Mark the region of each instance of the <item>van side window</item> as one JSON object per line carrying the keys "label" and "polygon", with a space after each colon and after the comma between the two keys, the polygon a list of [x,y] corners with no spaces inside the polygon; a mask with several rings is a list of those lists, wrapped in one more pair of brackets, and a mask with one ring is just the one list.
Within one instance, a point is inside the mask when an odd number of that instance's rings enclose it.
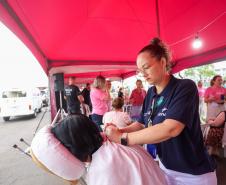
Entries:
{"label": "van side window", "polygon": [[13,98],[22,97],[26,97],[27,95],[28,94],[24,91],[4,91],[2,94],[2,98]]}

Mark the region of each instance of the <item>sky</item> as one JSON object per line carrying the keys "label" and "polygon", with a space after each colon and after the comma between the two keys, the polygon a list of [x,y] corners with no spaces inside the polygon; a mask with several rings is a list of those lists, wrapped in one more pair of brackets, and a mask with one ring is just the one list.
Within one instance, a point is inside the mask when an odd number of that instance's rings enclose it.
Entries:
{"label": "sky", "polygon": [[47,76],[41,67],[39,63],[26,46],[2,23],[0,21],[0,89],[4,88],[25,87],[38,87],[42,86],[48,87],[48,80]]}

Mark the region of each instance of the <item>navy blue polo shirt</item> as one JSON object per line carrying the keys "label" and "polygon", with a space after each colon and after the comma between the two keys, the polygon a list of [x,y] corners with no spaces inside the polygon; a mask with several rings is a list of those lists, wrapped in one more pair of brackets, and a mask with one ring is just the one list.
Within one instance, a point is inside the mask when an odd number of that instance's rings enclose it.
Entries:
{"label": "navy blue polo shirt", "polygon": [[[161,161],[166,168],[172,170],[180,172],[185,173],[196,175],[200,175],[206,173],[215,171],[216,165],[214,160],[209,156],[204,146],[200,123],[198,108],[199,108],[199,100],[197,88],[194,82],[190,80],[186,79],[178,79],[172,76],[168,84],[165,88],[160,94],[156,94],[156,90],[154,86],[149,89],[145,98],[139,122],[147,125],[151,114],[153,125],[161,123],[166,119],[173,119],[178,121],[184,124],[185,128],[183,130],[178,136],[156,144],[157,148],[157,153]],[[152,108],[154,98],[155,100],[155,109],[153,112]]]}

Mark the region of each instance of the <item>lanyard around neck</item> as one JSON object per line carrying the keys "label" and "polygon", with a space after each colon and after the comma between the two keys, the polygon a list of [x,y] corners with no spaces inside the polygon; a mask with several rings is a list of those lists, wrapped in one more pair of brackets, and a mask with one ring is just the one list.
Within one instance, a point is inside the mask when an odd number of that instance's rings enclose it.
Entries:
{"label": "lanyard around neck", "polygon": [[148,119],[148,122],[147,126],[150,127],[148,126],[152,126],[153,122],[153,118],[154,118],[157,111],[157,108],[164,102],[164,98],[162,95],[158,100],[158,96],[154,96],[152,100],[151,105],[150,115]]}

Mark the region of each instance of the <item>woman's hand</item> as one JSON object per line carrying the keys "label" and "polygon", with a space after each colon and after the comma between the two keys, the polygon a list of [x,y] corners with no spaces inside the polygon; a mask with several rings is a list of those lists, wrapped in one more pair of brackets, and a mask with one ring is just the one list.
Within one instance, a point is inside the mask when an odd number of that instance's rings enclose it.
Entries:
{"label": "woman's hand", "polygon": [[216,101],[216,98],[214,96],[210,96],[208,99],[209,104],[210,103]]}
{"label": "woman's hand", "polygon": [[219,99],[215,101],[217,102],[215,103],[222,104],[224,103],[224,100]]}
{"label": "woman's hand", "polygon": [[104,125],[104,132],[105,132],[107,127],[110,126],[118,127],[114,124],[112,123],[107,123],[105,124]]}
{"label": "woman's hand", "polygon": [[214,119],[209,119],[207,122],[208,125],[212,125],[214,123]]}
{"label": "woman's hand", "polygon": [[111,141],[118,143],[122,143],[120,142],[122,134],[118,128],[115,126],[111,125],[106,127],[105,128],[105,133],[110,141]]}
{"label": "woman's hand", "polygon": [[130,98],[132,99],[129,99],[129,103],[132,104],[134,103],[134,98]]}

